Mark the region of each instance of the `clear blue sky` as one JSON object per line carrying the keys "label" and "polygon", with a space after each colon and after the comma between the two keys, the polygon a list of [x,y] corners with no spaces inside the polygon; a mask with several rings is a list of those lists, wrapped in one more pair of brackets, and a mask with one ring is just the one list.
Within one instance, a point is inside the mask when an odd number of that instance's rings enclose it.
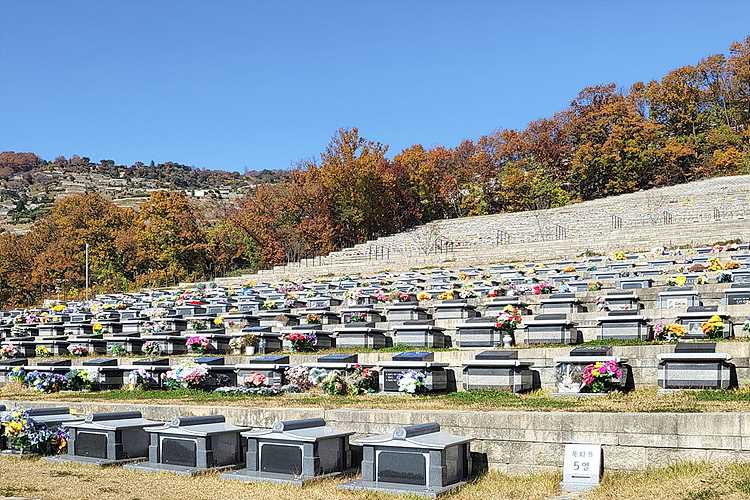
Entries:
{"label": "clear blue sky", "polygon": [[726,51],[730,43],[750,35],[750,1],[515,1],[287,1],[5,0],[0,11],[0,150],[33,151],[45,158],[77,154],[124,163],[170,160],[202,167],[233,169],[285,168],[319,154],[337,128],[357,126],[369,138],[391,145],[391,154],[414,143],[451,145],[502,128],[516,128],[563,108],[584,85],[614,81],[622,86],[655,78],[680,65],[696,63],[702,56]]}

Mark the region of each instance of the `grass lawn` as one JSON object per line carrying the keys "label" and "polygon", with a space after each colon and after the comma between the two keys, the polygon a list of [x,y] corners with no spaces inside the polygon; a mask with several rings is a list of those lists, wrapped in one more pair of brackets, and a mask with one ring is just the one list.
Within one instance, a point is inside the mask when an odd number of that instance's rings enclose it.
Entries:
{"label": "grass lawn", "polygon": [[255,408],[289,407],[334,409],[339,408],[425,410],[467,410],[480,411],[503,410],[536,411],[625,412],[698,412],[721,411],[750,411],[750,387],[731,391],[686,391],[660,395],[656,389],[643,388],[626,394],[615,393],[597,398],[553,397],[544,391],[521,395],[505,392],[483,391],[470,391],[428,396],[385,395],[375,394],[355,397],[341,396],[330,396],[315,392],[269,396],[230,395],[192,390],[156,391],[133,391],[121,390],[94,392],[63,392],[47,394],[28,389],[15,382],[0,388],[0,398],[30,401],[106,402],[172,404],[205,404]]}
{"label": "grass lawn", "polygon": [[[294,487],[265,484],[252,484],[221,480],[215,472],[191,478],[164,473],[153,474],[130,471],[119,467],[99,468],[89,465],[67,464],[53,464],[34,458],[1,457],[0,462],[0,496],[18,496],[50,500],[65,498],[87,500],[115,500],[254,499],[289,499],[322,500],[355,499],[388,500],[396,497],[382,494],[345,492],[337,489],[339,483],[349,479],[322,480],[299,489]],[[745,499],[750,497],[750,463],[727,464],[688,463],[642,472],[605,472],[604,482],[596,490],[579,498],[588,499],[637,499],[722,500]],[[559,488],[560,474],[546,473],[511,476],[497,472],[489,472],[447,498],[473,500],[506,499],[546,499],[560,494]]]}

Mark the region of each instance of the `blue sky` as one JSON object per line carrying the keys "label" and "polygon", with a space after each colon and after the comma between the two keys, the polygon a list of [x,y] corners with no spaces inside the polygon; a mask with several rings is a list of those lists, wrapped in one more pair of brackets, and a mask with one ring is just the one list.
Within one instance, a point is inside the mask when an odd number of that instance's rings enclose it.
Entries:
{"label": "blue sky", "polygon": [[124,163],[170,160],[202,167],[229,169],[286,168],[319,154],[337,128],[357,126],[367,137],[390,145],[392,154],[414,143],[451,145],[502,128],[517,128],[563,108],[584,85],[614,81],[622,86],[657,78],[674,67],[695,63],[706,55],[726,51],[730,43],[750,35],[750,1],[576,1],[313,1],[181,1],[4,0],[0,33],[0,150],[33,151],[48,159],[75,154]]}

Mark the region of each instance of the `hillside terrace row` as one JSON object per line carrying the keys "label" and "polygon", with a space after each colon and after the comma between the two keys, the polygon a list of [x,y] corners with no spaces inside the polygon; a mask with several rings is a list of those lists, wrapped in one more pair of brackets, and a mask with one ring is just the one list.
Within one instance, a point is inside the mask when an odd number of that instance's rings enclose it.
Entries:
{"label": "hillside terrace row", "polygon": [[[111,386],[122,385],[130,372],[144,366],[162,374],[184,354],[233,354],[237,362],[226,366],[223,358],[205,360],[210,369],[227,373],[231,384],[242,383],[242,376],[262,372],[268,384],[282,385],[289,357],[268,356],[277,352],[343,348],[352,353],[391,346],[429,350],[453,346],[465,352],[405,353],[369,364],[381,373],[380,390],[393,383],[404,370],[421,370],[434,390],[490,386],[526,390],[540,385],[560,387],[561,366],[584,368],[589,363],[615,361],[637,384],[654,384],[654,370],[670,360],[672,345],[638,346],[644,350],[629,366],[608,347],[598,351],[559,352],[535,362],[523,358],[541,349],[513,349],[517,344],[566,345],[595,339],[606,342],[651,340],[657,329],[661,340],[718,341],[747,334],[742,330],[750,310],[750,255],[742,245],[734,250],[698,248],[690,255],[618,255],[616,259],[595,258],[584,261],[562,261],[545,265],[499,265],[484,269],[434,270],[293,284],[250,284],[235,290],[207,285],[188,290],[157,290],[97,297],[93,304],[57,304],[46,310],[13,310],[2,313],[0,333],[6,365],[24,366],[34,355],[127,355],[171,356],[156,363],[111,359],[85,362],[87,366],[117,374]],[[729,354],[713,352],[715,345],[682,349],[682,359],[714,360],[712,370],[733,375],[718,377],[721,387],[734,386],[747,375],[745,356],[729,370]],[[71,370],[66,361],[38,362],[26,370]],[[506,382],[489,384],[470,380],[473,372],[502,376]],[[327,360],[349,369],[360,359],[343,354]],[[731,271],[685,272],[685,268],[727,266],[732,262]],[[661,332],[668,325],[679,325],[674,335]],[[506,322],[509,311],[518,314],[517,321]],[[435,355],[451,358],[449,362],[434,361]],[[388,363],[395,363],[393,375],[387,376]],[[508,382],[511,375],[525,383]],[[263,357],[246,356],[254,350]],[[306,360],[310,367],[321,360]],[[675,281],[683,286],[666,286]]]}

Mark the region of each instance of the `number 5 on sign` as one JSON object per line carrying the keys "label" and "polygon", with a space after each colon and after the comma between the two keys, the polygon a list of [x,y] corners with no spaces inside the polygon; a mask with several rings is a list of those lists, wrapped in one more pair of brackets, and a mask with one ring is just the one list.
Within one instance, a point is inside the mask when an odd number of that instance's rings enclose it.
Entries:
{"label": "number 5 on sign", "polygon": [[603,470],[603,451],[601,445],[573,444],[567,444],[565,450],[562,489],[566,491],[585,491],[593,488],[600,483]]}

